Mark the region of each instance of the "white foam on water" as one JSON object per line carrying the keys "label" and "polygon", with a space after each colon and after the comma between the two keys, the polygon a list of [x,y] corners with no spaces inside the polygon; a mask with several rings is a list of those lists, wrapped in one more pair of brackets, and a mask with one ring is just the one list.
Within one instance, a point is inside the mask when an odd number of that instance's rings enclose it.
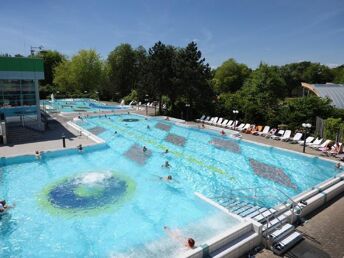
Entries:
{"label": "white foam on water", "polygon": [[[156,240],[146,244],[140,248],[135,249],[133,248],[124,253],[116,253],[109,254],[111,258],[137,257],[148,258],[155,258],[162,257],[161,254],[165,257],[182,257],[189,249],[184,246],[188,238],[193,238],[196,243],[196,247],[201,245],[213,237],[237,225],[239,221],[229,215],[222,212],[216,212],[215,214],[188,225],[184,228],[178,229],[170,229],[179,232],[180,230],[180,235],[179,239],[172,238],[167,235]],[[185,238],[185,243],[181,240]]]}
{"label": "white foam on water", "polygon": [[78,177],[76,180],[77,185],[78,184],[89,185],[102,184],[104,181],[112,176],[111,172],[91,172]]}

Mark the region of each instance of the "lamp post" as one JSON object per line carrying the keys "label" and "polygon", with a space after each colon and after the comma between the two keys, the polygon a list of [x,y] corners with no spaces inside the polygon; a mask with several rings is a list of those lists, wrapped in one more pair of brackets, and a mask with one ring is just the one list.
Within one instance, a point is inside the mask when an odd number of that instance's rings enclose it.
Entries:
{"label": "lamp post", "polygon": [[237,125],[236,119],[239,112],[238,110],[234,110],[232,111],[234,115],[234,126],[232,127],[236,127]]}
{"label": "lamp post", "polygon": [[146,117],[148,114],[148,102],[149,98],[148,100],[149,95],[147,94],[144,96],[146,97],[145,100],[146,104],[145,102],[146,106]]}
{"label": "lamp post", "polygon": [[188,103],[185,104],[186,110],[186,121],[190,120],[189,119],[189,112],[190,104]]}
{"label": "lamp post", "polygon": [[302,123],[302,127],[304,128],[304,140],[303,149],[303,153],[305,153],[306,143],[307,131],[311,128],[311,124],[309,123]]}

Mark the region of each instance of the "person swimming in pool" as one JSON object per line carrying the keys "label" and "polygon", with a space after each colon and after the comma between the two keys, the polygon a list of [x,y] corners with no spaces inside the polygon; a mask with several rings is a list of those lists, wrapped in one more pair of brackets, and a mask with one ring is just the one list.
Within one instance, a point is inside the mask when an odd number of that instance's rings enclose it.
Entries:
{"label": "person swimming in pool", "polygon": [[83,152],[83,148],[82,144],[81,144],[77,146],[77,149],[80,151],[78,152]]}
{"label": "person swimming in pool", "polygon": [[147,147],[145,146],[143,146],[143,152],[147,152]]}
{"label": "person swimming in pool", "polygon": [[341,163],[339,161],[337,164],[336,162],[336,167],[337,169],[341,169]]}
{"label": "person swimming in pool", "polygon": [[160,177],[161,180],[170,181],[172,180],[172,176],[171,175],[167,175],[169,176]]}
{"label": "person swimming in pool", "polygon": [[170,163],[168,161],[164,161],[166,162],[162,165],[162,167],[169,168],[171,167]]}
{"label": "person swimming in pool", "polygon": [[164,153],[167,154],[169,153],[169,150],[167,148]]}
{"label": "person swimming in pool", "polygon": [[184,246],[190,249],[196,248],[195,247],[195,240],[192,238],[188,238],[184,237],[182,233],[179,229],[175,229],[173,230],[166,226],[164,226],[164,230],[167,235],[171,238],[180,242],[184,244]]}
{"label": "person swimming in pool", "polygon": [[10,206],[8,205],[5,200],[1,200],[0,203],[0,213],[4,213],[6,211],[11,208],[14,208],[15,206],[16,205]]}
{"label": "person swimming in pool", "polygon": [[151,126],[147,125],[147,129],[150,129],[150,127]]}
{"label": "person swimming in pool", "polygon": [[42,159],[41,158],[41,152],[37,151],[35,151],[35,158],[38,160]]}

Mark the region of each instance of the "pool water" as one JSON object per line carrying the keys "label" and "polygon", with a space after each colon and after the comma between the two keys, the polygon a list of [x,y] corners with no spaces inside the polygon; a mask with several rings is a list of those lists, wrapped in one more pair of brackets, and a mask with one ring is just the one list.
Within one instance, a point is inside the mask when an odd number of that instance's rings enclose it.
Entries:
{"label": "pool water", "polygon": [[[200,129],[191,129],[160,119],[146,119],[141,116],[127,114],[123,115],[88,117],[76,123],[105,140],[105,144],[87,148],[80,154],[76,149],[45,153],[40,161],[26,156],[2,160],[0,176],[0,195],[10,203],[16,202],[16,207],[0,217],[0,257],[107,257],[161,257],[161,252],[166,257],[176,257],[186,250],[178,239],[168,237],[163,228],[167,226],[182,236],[195,238],[197,246],[216,235],[241,223],[237,218],[225,214],[201,200],[193,192],[199,192],[211,198],[218,196],[231,196],[263,206],[271,207],[317,184],[338,173],[333,163],[280,150],[233,139]],[[249,198],[251,191],[237,189],[259,187],[256,194],[259,198]],[[161,179],[168,175],[172,176],[171,182]],[[171,167],[163,167],[167,160]],[[143,145],[148,149],[143,153]]]}
{"label": "pool water", "polygon": [[55,99],[54,101],[48,100],[41,100],[41,106],[45,106],[47,111],[51,110],[55,110],[59,112],[73,112],[77,113],[86,112],[97,112],[105,110],[111,110],[128,109],[128,106],[114,105],[115,106],[107,105],[92,99],[82,98],[80,99]]}

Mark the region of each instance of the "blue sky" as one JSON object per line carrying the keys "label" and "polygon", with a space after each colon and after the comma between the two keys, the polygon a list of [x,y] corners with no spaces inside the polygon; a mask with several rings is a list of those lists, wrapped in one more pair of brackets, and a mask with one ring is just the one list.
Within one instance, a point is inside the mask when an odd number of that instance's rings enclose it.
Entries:
{"label": "blue sky", "polygon": [[94,48],[104,57],[120,43],[130,43],[135,47],[142,45],[147,49],[159,40],[165,43],[183,47],[192,40],[196,41],[210,66],[215,67],[230,57],[255,68],[261,61],[277,65],[304,60],[314,61],[333,66],[344,63],[344,0],[236,0],[169,0],[140,1],[70,0],[1,1],[0,14],[0,53],[21,54],[27,55],[31,46],[43,45],[47,49],[54,49],[71,56],[81,49]]}

